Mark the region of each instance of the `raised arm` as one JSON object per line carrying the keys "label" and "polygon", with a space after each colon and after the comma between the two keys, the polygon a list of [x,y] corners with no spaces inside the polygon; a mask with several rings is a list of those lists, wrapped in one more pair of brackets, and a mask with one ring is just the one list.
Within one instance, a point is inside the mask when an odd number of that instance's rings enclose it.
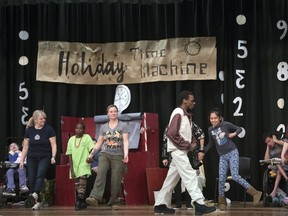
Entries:
{"label": "raised arm", "polygon": [[270,149],[268,145],[267,144],[266,149],[264,157],[264,160],[272,159],[270,157]]}

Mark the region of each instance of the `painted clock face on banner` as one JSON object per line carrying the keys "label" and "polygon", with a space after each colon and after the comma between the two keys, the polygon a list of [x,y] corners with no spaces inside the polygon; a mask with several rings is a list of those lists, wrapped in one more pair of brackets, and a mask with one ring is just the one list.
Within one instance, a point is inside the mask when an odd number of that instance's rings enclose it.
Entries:
{"label": "painted clock face on banner", "polygon": [[131,101],[131,93],[129,88],[125,85],[118,85],[116,88],[115,96],[114,101],[114,105],[116,105],[118,109],[118,112],[121,113],[128,107]]}

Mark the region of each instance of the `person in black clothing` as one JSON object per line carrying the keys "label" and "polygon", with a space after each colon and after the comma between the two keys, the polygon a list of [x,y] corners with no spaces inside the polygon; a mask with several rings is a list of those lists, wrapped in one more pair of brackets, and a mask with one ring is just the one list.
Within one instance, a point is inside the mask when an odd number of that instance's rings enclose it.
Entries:
{"label": "person in black clothing", "polygon": [[57,150],[56,138],[56,134],[54,130],[51,126],[46,124],[46,114],[41,110],[35,110],[32,116],[29,120],[27,126],[24,137],[22,153],[20,161],[20,168],[23,168],[24,164],[24,160],[27,155],[27,166],[28,176],[29,190],[30,194],[28,200],[33,209],[38,209],[40,205],[37,205],[38,197],[40,192],[43,188],[46,174],[50,164],[56,164],[55,158]]}

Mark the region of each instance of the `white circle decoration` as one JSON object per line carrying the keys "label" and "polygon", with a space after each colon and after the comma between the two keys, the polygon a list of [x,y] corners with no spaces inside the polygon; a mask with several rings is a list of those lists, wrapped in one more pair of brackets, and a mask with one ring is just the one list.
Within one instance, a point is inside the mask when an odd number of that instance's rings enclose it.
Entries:
{"label": "white circle decoration", "polygon": [[241,126],[242,130],[241,133],[238,134],[238,137],[241,138],[245,137],[246,133],[245,129],[242,127]]}
{"label": "white circle decoration", "polygon": [[18,59],[20,60],[18,61],[20,65],[24,66],[28,64],[29,62],[28,58],[26,56],[22,56]]}
{"label": "white circle decoration", "polygon": [[220,71],[218,75],[219,79],[222,81],[224,81],[225,80],[224,75],[224,71]]}
{"label": "white circle decoration", "polygon": [[277,104],[277,106],[281,109],[283,109],[285,104],[285,100],[283,98],[279,98],[281,99],[278,99]]}
{"label": "white circle decoration", "polygon": [[27,40],[29,37],[29,33],[27,31],[23,30],[19,32],[19,38],[22,40]]}
{"label": "white circle decoration", "polygon": [[224,104],[224,94],[222,92],[221,97],[221,103]]}
{"label": "white circle decoration", "polygon": [[236,21],[238,25],[244,25],[246,22],[246,17],[242,14],[241,14],[236,17]]}
{"label": "white circle decoration", "polygon": [[226,182],[225,183],[225,192],[229,191],[230,189],[230,183]]}

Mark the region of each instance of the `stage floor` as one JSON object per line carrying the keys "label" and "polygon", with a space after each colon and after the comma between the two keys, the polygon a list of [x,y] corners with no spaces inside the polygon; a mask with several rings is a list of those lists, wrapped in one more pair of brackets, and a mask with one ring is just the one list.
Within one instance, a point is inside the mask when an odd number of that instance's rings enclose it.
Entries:
{"label": "stage floor", "polygon": [[[0,209],[0,216],[24,216],[28,215],[43,216],[75,216],[79,215],[84,216],[96,215],[109,216],[113,215],[132,216],[143,216],[154,215],[153,206],[150,205],[132,206],[121,205],[119,210],[115,211],[116,210],[112,211],[110,207],[103,205],[96,207],[92,207],[88,206],[88,208],[84,210],[79,211],[75,211],[73,207],[62,207],[56,206],[48,207],[44,207],[40,210],[33,210],[26,208],[22,205],[13,205],[9,204],[4,208]],[[284,216],[288,215],[288,208],[282,207],[263,207],[260,205],[255,207],[249,202],[247,203],[245,209],[242,202],[232,202],[232,204],[228,205],[227,211],[223,212],[218,210],[215,212],[206,215],[221,215],[225,216],[229,215],[234,216]],[[195,215],[194,210],[188,210],[184,208],[176,211],[175,215]]]}

